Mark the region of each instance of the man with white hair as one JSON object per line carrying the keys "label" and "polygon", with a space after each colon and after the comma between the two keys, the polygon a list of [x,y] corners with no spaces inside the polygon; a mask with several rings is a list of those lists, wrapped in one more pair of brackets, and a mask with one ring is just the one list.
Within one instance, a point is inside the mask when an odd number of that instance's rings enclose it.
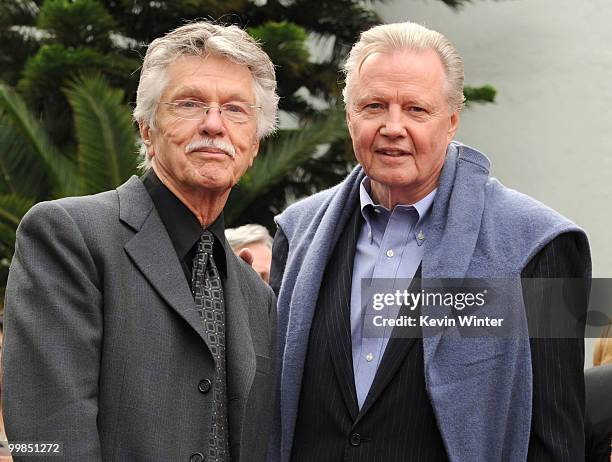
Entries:
{"label": "man with white hair", "polygon": [[[526,316],[536,311],[544,321],[555,314],[523,301],[521,278],[590,277],[590,255],[585,233],[568,220],[533,199],[506,188],[489,175],[489,160],[476,150],[453,141],[463,102],[463,63],[457,51],[443,35],[413,23],[380,25],[363,33],[346,60],[345,115],[359,166],[339,185],[294,204],[278,217],[270,282],[278,295],[280,373],[279,424],[271,450],[273,461],[369,461],[402,462],[575,461],[584,459],[583,415],[584,411],[583,344],[579,336],[567,339],[528,338]],[[506,316],[514,320],[518,329],[508,337],[457,335],[457,328],[430,331],[421,323],[422,338],[394,327],[390,336],[370,329],[377,316],[369,316],[367,293],[383,280],[400,281],[404,278],[422,278],[423,283],[444,278],[504,279],[510,283],[503,299]],[[586,301],[583,297],[574,308],[584,313]],[[426,316],[426,306],[415,306]]]}
{"label": "man with white hair", "polygon": [[142,68],[134,116],[142,134],[144,177],[133,177],[115,190],[87,197],[69,198],[38,204],[25,216],[20,226],[6,293],[6,328],[4,389],[6,429],[12,441],[57,443],[63,460],[174,461],[264,461],[273,417],[270,396],[275,388],[274,366],[276,317],[274,293],[245,263],[235,256],[224,237],[223,209],[231,189],[254,161],[261,138],[274,131],[278,99],[273,63],[256,42],[240,27],[196,22],[182,26],[149,44]]}
{"label": "man with white hair", "polygon": [[247,258],[253,268],[267,284],[269,278],[272,256],[272,245],[273,241],[268,231],[264,226],[256,224],[248,224],[235,228],[225,229],[225,235],[228,243],[236,254]]}

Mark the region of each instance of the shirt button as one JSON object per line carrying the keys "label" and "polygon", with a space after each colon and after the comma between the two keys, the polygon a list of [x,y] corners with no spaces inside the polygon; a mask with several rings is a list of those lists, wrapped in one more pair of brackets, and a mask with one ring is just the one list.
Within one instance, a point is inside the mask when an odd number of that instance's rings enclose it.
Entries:
{"label": "shirt button", "polygon": [[202,462],[204,461],[204,457],[202,453],[196,453],[190,456],[190,462]]}
{"label": "shirt button", "polygon": [[350,437],[349,440],[350,444],[355,447],[360,445],[361,441],[361,435],[357,433],[353,433]]}
{"label": "shirt button", "polygon": [[389,257],[390,258],[394,256],[394,253],[392,249],[389,249],[386,253],[387,257]]}
{"label": "shirt button", "polygon": [[366,355],[366,360],[367,362],[371,362],[374,358],[374,356],[371,352]]}

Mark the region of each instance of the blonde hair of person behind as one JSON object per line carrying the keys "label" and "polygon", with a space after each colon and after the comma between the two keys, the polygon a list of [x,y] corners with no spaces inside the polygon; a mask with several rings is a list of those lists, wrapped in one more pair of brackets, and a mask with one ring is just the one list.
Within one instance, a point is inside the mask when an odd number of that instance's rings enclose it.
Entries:
{"label": "blonde hair of person behind", "polygon": [[439,56],[445,70],[447,99],[451,113],[461,109],[465,100],[463,92],[464,82],[464,68],[463,61],[457,50],[445,36],[438,32],[412,22],[377,25],[362,33],[359,40],[352,48],[344,65],[345,85],[343,92],[344,102],[347,107],[352,101],[351,95],[361,67],[365,59],[369,56],[376,53],[390,53],[403,50],[424,51],[431,49]]}
{"label": "blonde hair of person behind", "polygon": [[608,364],[612,364],[612,321],[605,329],[601,337],[596,341],[593,357],[593,366],[598,366]]}

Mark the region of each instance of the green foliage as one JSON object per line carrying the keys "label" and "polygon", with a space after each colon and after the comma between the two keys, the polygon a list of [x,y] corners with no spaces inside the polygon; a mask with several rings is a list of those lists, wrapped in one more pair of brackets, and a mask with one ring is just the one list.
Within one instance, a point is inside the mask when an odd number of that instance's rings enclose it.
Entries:
{"label": "green foliage", "polygon": [[292,95],[299,88],[294,84],[300,82],[299,77],[305,72],[309,65],[308,61],[310,54],[306,45],[307,34],[304,28],[288,21],[278,22],[270,21],[260,26],[248,29],[249,33],[261,42],[263,47],[277,68],[277,80],[285,82],[280,97]]}
{"label": "green foliage", "polygon": [[0,84],[0,167],[2,174],[2,180],[0,186],[3,193],[15,194],[36,200],[40,200],[61,194],[62,185],[58,181],[57,171],[62,169],[67,160],[54,146],[40,121],[32,115],[26,106],[25,101],[10,87]]}
{"label": "green foliage", "polygon": [[19,1],[5,0],[0,0],[0,79],[13,85],[18,81],[23,67],[28,57],[34,54],[40,45],[39,40],[23,30],[34,25],[38,9],[35,2],[24,0]]}
{"label": "green foliage", "polygon": [[81,78],[70,85],[65,91],[74,113],[75,127],[78,144],[78,156],[80,193],[93,193],[111,189],[127,180],[136,170],[136,153],[135,135],[131,120],[131,114],[123,101],[123,91],[109,88],[107,84],[99,75],[87,78]]}
{"label": "green foliage", "polygon": [[315,2],[311,0],[294,0],[287,9],[287,19],[298,24],[322,37],[334,37],[333,51],[329,62],[338,67],[361,32],[373,26],[382,22],[374,10],[365,2],[350,0],[322,0]]}
{"label": "green foliage", "polygon": [[65,150],[71,150],[75,142],[71,119],[71,111],[62,89],[74,76],[87,72],[96,72],[103,73],[113,83],[124,81],[126,75],[130,75],[137,65],[135,60],[112,54],[104,54],[98,50],[86,47],[68,47],[58,44],[42,45],[37,54],[28,59],[17,88],[26,98],[30,106],[38,113],[43,114],[49,129],[49,134],[55,143]]}
{"label": "green foliage", "polygon": [[29,209],[34,205],[34,201],[15,194],[8,194],[4,195],[0,195],[0,260],[7,260],[11,258],[14,250],[16,229],[22,218]]}
{"label": "green foliage", "polygon": [[116,27],[113,18],[103,6],[96,0],[46,0],[40,10],[37,22],[38,27],[47,31],[53,35],[53,39],[56,43],[60,43],[67,47],[93,46],[98,49],[111,49],[111,43],[110,32]]}
{"label": "green foliage", "polygon": [[466,86],[464,89],[464,94],[466,98],[466,105],[468,106],[474,103],[491,103],[495,102],[497,91],[492,85],[487,84],[483,86],[477,87]]}
{"label": "green foliage", "polygon": [[42,46],[36,55],[29,59],[23,71],[23,76],[19,82],[18,89],[23,94],[32,102],[40,101],[51,93],[60,93],[61,85],[70,77],[89,70],[99,70],[105,67],[105,56],[93,49],[85,47],[72,48],[57,44]]}
{"label": "green foliage", "polygon": [[139,42],[145,44],[177,27],[187,21],[199,19],[219,19],[223,22],[256,25],[261,22],[244,21],[244,11],[252,7],[252,0],[110,0],[100,0],[118,24],[118,32]]}
{"label": "green foliage", "polygon": [[100,75],[81,78],[70,84],[65,90],[70,102],[70,106],[75,115],[75,131],[78,142],[77,155],[67,156],[51,140],[43,123],[31,115],[23,99],[16,92],[5,85],[0,85],[0,163],[2,194],[20,197],[31,202],[73,195],[91,194],[116,187],[135,172],[135,135],[130,113],[124,104],[122,91],[111,88]]}

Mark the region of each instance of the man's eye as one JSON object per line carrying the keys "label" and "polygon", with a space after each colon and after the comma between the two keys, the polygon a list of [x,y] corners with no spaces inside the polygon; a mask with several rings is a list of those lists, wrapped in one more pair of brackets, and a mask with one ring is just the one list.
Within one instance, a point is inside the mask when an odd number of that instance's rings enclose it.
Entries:
{"label": "man's eye", "polygon": [[410,106],[408,109],[409,112],[418,112],[416,113],[425,112],[427,111],[423,108],[418,106]]}
{"label": "man's eye", "polygon": [[373,103],[369,103],[364,106],[364,109],[370,111],[384,110],[384,106],[382,103],[374,102]]}
{"label": "man's eye", "polygon": [[178,108],[184,109],[188,109],[199,108],[200,106],[198,102],[197,101],[189,100],[180,100],[175,102]]}
{"label": "man's eye", "polygon": [[229,113],[243,114],[247,113],[247,109],[245,106],[238,104],[232,103],[228,103],[223,105],[223,110]]}

